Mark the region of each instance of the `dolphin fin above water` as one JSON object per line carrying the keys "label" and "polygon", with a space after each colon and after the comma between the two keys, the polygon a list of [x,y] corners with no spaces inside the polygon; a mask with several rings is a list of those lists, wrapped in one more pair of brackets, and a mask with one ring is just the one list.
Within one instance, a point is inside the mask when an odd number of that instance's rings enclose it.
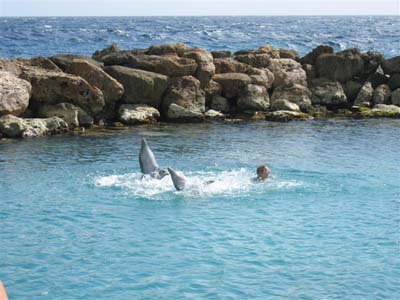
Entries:
{"label": "dolphin fin above water", "polygon": [[144,174],[150,174],[157,171],[159,167],[156,160],[154,155],[147,142],[145,138],[142,138],[141,144],[141,148],[139,156],[139,160],[141,171]]}
{"label": "dolphin fin above water", "polygon": [[168,168],[169,173],[173,182],[174,186],[178,192],[184,189],[185,187],[186,182],[185,178],[181,175],[177,174],[177,173],[174,169],[170,168]]}

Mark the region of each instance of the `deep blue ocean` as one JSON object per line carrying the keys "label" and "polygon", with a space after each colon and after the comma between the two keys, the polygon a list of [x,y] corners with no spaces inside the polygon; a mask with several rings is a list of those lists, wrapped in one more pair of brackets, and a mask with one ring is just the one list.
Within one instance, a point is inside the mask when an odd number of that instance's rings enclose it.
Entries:
{"label": "deep blue ocean", "polygon": [[[400,299],[400,120],[329,120],[280,124],[264,122],[237,124],[212,124],[139,126],[127,130],[88,132],[82,136],[69,135],[0,142],[0,278],[7,288],[10,299],[88,300],[219,299],[328,299],[353,300]],[[231,49],[255,48],[263,44],[295,49],[303,55],[319,44],[329,44],[337,50],[352,47],[383,52],[387,57],[399,55],[399,17],[247,17],[161,18],[132,17],[128,18],[0,18],[0,56],[7,57],[49,55],[71,52],[91,55],[95,50],[116,42],[123,48],[146,47],[154,43],[181,42],[210,49]],[[162,167],[172,166],[188,178],[188,188],[182,192],[175,191],[169,176],[162,180],[140,179],[138,156],[141,137],[146,137]],[[266,183],[255,184],[252,179],[259,164],[269,164],[272,177]],[[204,181],[215,180],[205,187]]]}
{"label": "deep blue ocean", "polygon": [[384,53],[386,57],[399,55],[400,49],[400,16],[354,16],[272,17],[253,17],[86,17],[0,18],[0,57],[17,57],[48,56],[63,53],[73,53],[91,55],[94,51],[108,46],[115,41],[122,49],[143,48],[155,44],[179,42],[183,42],[191,46],[203,47],[212,50],[220,49],[236,51],[242,49],[255,48],[265,44],[269,44],[275,47],[288,48],[296,50],[302,55],[306,54],[319,44],[326,44],[332,46],[336,51],[358,46],[362,51],[376,50]]}
{"label": "deep blue ocean", "polygon": [[[135,127],[128,130],[75,136],[56,136],[0,143],[0,278],[5,282],[11,299],[27,300],[36,299],[68,300],[85,299],[107,300],[146,299],[361,299],[399,299],[400,267],[399,246],[400,184],[400,120],[377,120],[363,121],[329,120],[279,124],[263,122],[240,124],[165,125],[154,127]],[[175,191],[170,178],[141,180],[137,156],[141,137],[146,137],[162,167],[173,166],[188,178],[188,188],[182,192]],[[257,165],[263,163],[270,165],[272,178],[264,183],[252,183]],[[206,187],[203,183],[209,180],[216,181]]]}

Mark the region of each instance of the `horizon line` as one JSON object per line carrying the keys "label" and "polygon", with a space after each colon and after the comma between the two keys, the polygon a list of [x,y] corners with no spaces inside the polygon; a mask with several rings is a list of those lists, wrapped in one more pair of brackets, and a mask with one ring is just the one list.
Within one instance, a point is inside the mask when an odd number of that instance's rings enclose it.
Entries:
{"label": "horizon line", "polygon": [[351,16],[356,17],[380,17],[378,16],[387,17],[399,17],[400,19],[400,14],[317,14],[313,15],[303,14],[295,15],[297,14],[289,14],[285,15],[275,14],[245,15],[236,14],[222,15],[160,15],[154,14],[156,15],[20,15],[0,16],[0,18],[7,18],[30,17],[38,18],[47,17],[64,17],[68,18],[75,17],[133,17],[330,17],[328,16],[337,17],[347,17]]}

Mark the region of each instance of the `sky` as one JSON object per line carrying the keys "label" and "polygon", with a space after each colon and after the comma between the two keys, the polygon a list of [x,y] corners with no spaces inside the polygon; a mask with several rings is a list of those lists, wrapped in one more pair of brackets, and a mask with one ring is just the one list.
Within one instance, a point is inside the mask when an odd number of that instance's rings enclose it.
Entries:
{"label": "sky", "polygon": [[147,16],[218,15],[396,15],[400,16],[400,0],[141,0],[24,0],[0,0],[0,16]]}

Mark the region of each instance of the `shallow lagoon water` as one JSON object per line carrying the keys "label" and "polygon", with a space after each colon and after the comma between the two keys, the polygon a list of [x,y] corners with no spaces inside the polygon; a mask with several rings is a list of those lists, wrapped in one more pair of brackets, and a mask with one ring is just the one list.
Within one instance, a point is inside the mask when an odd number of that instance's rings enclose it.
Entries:
{"label": "shallow lagoon water", "polygon": [[[400,120],[375,120],[363,121],[329,120],[281,124],[269,123],[174,125],[147,126],[100,134],[88,133],[82,136],[57,136],[0,143],[0,278],[5,282],[11,299],[286,299],[398,299],[400,274],[399,244],[400,174],[399,148]],[[182,192],[175,191],[169,177],[160,181],[140,179],[137,157],[142,136],[146,137],[162,166],[171,166],[183,172],[189,180],[189,188]],[[266,162],[271,168],[273,177],[268,182],[259,184],[251,183],[256,166]],[[216,180],[212,185],[204,186],[203,181]]]}

